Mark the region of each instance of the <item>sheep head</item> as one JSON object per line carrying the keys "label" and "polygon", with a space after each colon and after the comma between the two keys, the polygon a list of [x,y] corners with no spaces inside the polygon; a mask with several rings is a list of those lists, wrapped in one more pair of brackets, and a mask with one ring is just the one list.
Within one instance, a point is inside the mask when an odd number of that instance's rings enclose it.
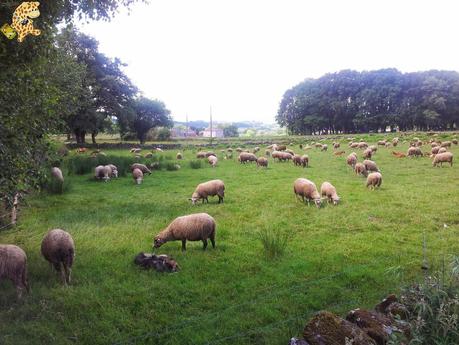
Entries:
{"label": "sheep head", "polygon": [[193,205],[197,204],[196,203],[200,198],[199,194],[195,192],[192,195],[192,197],[188,199],[192,202]]}
{"label": "sheep head", "polygon": [[154,240],[153,247],[155,248],[159,248],[161,246],[165,243],[166,243],[166,240],[162,238],[158,235],[154,238]]}
{"label": "sheep head", "polygon": [[332,197],[332,200],[334,205],[338,205],[338,204],[340,200],[341,199],[337,196],[333,196],[335,197]]}

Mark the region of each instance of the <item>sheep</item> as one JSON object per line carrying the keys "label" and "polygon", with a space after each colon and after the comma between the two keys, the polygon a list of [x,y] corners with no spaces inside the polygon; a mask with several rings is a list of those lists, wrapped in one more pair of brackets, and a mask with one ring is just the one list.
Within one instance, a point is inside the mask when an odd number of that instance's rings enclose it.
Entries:
{"label": "sheep", "polygon": [[443,152],[445,153],[440,153],[435,156],[432,163],[433,167],[437,166],[439,162],[440,164],[441,167],[442,165],[442,163],[445,162],[449,162],[451,167],[452,167],[453,163],[453,154],[450,152]]}
{"label": "sheep", "polygon": [[223,180],[212,180],[202,183],[198,185],[193,193],[191,198],[188,199],[195,205],[198,200],[202,200],[202,204],[206,200],[208,204],[208,196],[213,196],[218,195],[218,203],[223,203],[224,197],[225,186]]}
{"label": "sheep", "polygon": [[446,141],[441,143],[441,147],[451,147],[451,141]]}
{"label": "sheep", "polygon": [[347,160],[347,164],[353,168],[354,168],[354,167],[357,162],[357,157],[355,153],[352,153],[348,155]]}
{"label": "sheep", "polygon": [[362,163],[356,163],[354,167],[355,174],[360,175],[366,176],[368,175],[367,170],[364,164]]}
{"label": "sheep", "polygon": [[350,148],[359,148],[359,143],[350,143]]}
{"label": "sheep", "polygon": [[407,156],[413,157],[414,156],[418,157],[423,155],[422,152],[419,148],[420,147],[409,147],[409,148],[407,152]]}
{"label": "sheep", "polygon": [[363,157],[364,159],[368,159],[372,158],[373,151],[369,148],[368,148],[364,150],[363,153]]}
{"label": "sheep", "polygon": [[277,150],[280,151],[285,151],[287,149],[286,145],[277,145]]}
{"label": "sheep", "polygon": [[299,155],[295,154],[294,156],[293,154],[292,160],[294,165],[297,166],[301,166],[302,164],[302,157]]}
{"label": "sheep", "polygon": [[378,140],[377,145],[382,146],[386,146],[386,140],[382,140],[380,141],[379,142]]}
{"label": "sheep", "polygon": [[307,156],[306,154],[302,156],[301,159],[301,164],[303,168],[308,167],[309,163],[309,159],[308,154]]}
{"label": "sheep", "polygon": [[236,147],[236,152],[240,153],[243,152],[243,149],[239,147],[237,149]]}
{"label": "sheep", "polygon": [[316,143],[314,144],[315,148],[320,148],[321,149],[322,148],[322,144],[320,143]]}
{"label": "sheep", "polygon": [[247,162],[256,162],[257,160],[257,156],[252,153],[242,152],[241,152],[238,158],[238,160],[241,164],[244,163],[244,164]]}
{"label": "sheep", "polygon": [[401,152],[392,151],[392,155],[398,158],[402,158],[406,157],[406,154],[405,154]]}
{"label": "sheep", "polygon": [[138,169],[142,171],[143,174],[147,174],[151,175],[152,172],[151,171],[146,165],[138,163],[135,163],[130,166],[131,171],[135,170],[133,169]]}
{"label": "sheep", "polygon": [[233,152],[233,149],[232,148],[228,148],[227,151],[231,153]]}
{"label": "sheep", "polygon": [[64,183],[64,180],[62,172],[60,168],[56,167],[52,167],[51,170],[51,174],[53,177],[54,178],[61,183]]}
{"label": "sheep", "polygon": [[266,167],[267,169],[268,165],[268,159],[264,157],[259,157],[257,160],[257,167]]}
{"label": "sheep", "polygon": [[218,162],[218,158],[216,156],[212,155],[210,156],[208,156],[208,162],[213,168],[216,167],[216,166]]}
{"label": "sheep", "polygon": [[61,229],[53,229],[48,232],[43,239],[41,245],[41,252],[45,259],[54,267],[56,271],[61,273],[62,281],[65,286],[71,282],[71,271],[75,255],[75,245],[72,236],[67,232]]}
{"label": "sheep", "polygon": [[206,152],[205,157],[206,155],[206,158],[210,156],[217,156],[213,151],[210,151]]}
{"label": "sheep", "polygon": [[100,165],[95,168],[95,178],[104,180],[106,182],[108,181],[110,177],[109,176],[111,173],[111,169],[107,166]]}
{"label": "sheep", "polygon": [[130,152],[133,153],[135,153],[136,154],[141,152],[141,148],[131,148]]}
{"label": "sheep", "polygon": [[336,149],[340,148],[340,143],[336,142],[337,143],[333,143],[333,148]]}
{"label": "sheep", "polygon": [[366,149],[368,146],[369,145],[365,142],[362,141],[358,143],[358,148],[362,149]]}
{"label": "sheep", "polygon": [[439,146],[441,146],[436,142],[432,142],[431,145],[432,148]]}
{"label": "sheep", "polygon": [[321,150],[322,151],[327,151],[328,147],[328,145],[327,144],[323,144]]}
{"label": "sheep", "polygon": [[109,177],[112,178],[118,178],[118,169],[115,165],[111,164],[109,164],[106,166],[110,168],[109,173]]}
{"label": "sheep", "polygon": [[309,205],[310,200],[314,201],[315,205],[319,208],[321,204],[321,200],[320,195],[315,184],[311,181],[307,179],[303,178],[298,178],[294,183],[294,193],[296,197],[301,196],[304,203],[305,197]]}
{"label": "sheep", "polygon": [[336,156],[341,156],[345,154],[345,151],[337,151],[333,154]]}
{"label": "sheep", "polygon": [[255,147],[253,150],[253,153],[256,153],[261,150],[260,149],[259,147]]}
{"label": "sheep", "polygon": [[367,171],[379,172],[379,170],[375,162],[370,160],[364,160],[363,163],[364,164]]}
{"label": "sheep", "polygon": [[323,182],[323,184],[321,186],[321,192],[320,192],[322,197],[325,196],[328,200],[328,202],[333,202],[334,206],[338,204],[340,199],[338,195],[337,194],[336,189],[331,183],[327,182]]}
{"label": "sheep", "polygon": [[371,145],[370,144],[369,149],[371,149],[371,150],[374,154],[377,150],[378,149],[376,145]]}
{"label": "sheep", "polygon": [[134,170],[133,168],[132,175],[134,180],[139,186],[142,183],[143,179],[143,173],[140,169],[136,168]]}
{"label": "sheep", "polygon": [[285,152],[291,154],[293,157],[295,155],[294,151],[290,149],[286,149]]}
{"label": "sheep", "polygon": [[381,173],[377,172],[373,172],[368,175],[366,183],[366,188],[371,187],[371,189],[375,189],[376,187],[380,187],[382,182],[382,177]]}
{"label": "sheep", "polygon": [[453,139],[451,140],[452,144],[457,145],[458,145],[458,140],[457,139]]}
{"label": "sheep", "polygon": [[153,244],[154,248],[158,248],[165,243],[178,240],[182,241],[182,251],[186,251],[186,241],[203,241],[203,250],[207,249],[207,240],[210,239],[213,248],[215,248],[215,243],[216,223],[213,217],[212,217],[206,213],[198,213],[175,218],[164,230],[162,230],[159,234],[155,236]]}
{"label": "sheep", "polygon": [[438,146],[434,146],[433,148],[432,146],[431,153],[433,155],[435,155],[439,153],[440,147]]}
{"label": "sheep", "polygon": [[281,152],[279,151],[274,151],[271,153],[271,157],[275,160],[276,158],[280,161]]}
{"label": "sheep", "polygon": [[399,139],[400,138],[396,137],[392,139],[392,145],[395,147],[398,145]]}
{"label": "sheep", "polygon": [[183,157],[181,153],[179,151],[176,155],[176,159],[179,160],[183,159]]}
{"label": "sheep", "polygon": [[198,158],[206,158],[206,152],[204,151],[199,151],[198,153],[197,151],[196,158],[200,159]]}
{"label": "sheep", "polygon": [[437,153],[443,153],[447,152],[446,148],[444,147],[440,147]]}
{"label": "sheep", "polygon": [[28,281],[27,264],[27,257],[24,251],[20,247],[13,245],[0,245],[0,281],[5,279],[11,280],[14,285],[16,289],[17,298],[21,300],[24,289],[28,292],[30,292]]}

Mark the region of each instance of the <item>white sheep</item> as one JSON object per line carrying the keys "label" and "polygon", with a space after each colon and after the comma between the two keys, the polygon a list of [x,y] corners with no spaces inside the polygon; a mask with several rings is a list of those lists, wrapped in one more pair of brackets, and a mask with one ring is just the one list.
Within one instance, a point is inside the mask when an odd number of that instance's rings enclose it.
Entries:
{"label": "white sheep", "polygon": [[367,188],[370,187],[372,188],[370,189],[375,189],[376,187],[380,187],[382,182],[382,177],[381,173],[377,172],[373,172],[368,175],[366,183]]}
{"label": "white sheep", "polygon": [[218,160],[218,158],[216,156],[212,155],[210,156],[208,156],[208,162],[213,168],[217,166]]}
{"label": "white sheep", "polygon": [[453,164],[453,154],[450,152],[442,152],[444,153],[439,153],[434,157],[432,165],[435,167],[436,166],[440,163],[440,165],[441,167],[443,162],[447,162],[450,163],[451,168]]}
{"label": "white sheep", "polygon": [[51,170],[51,175],[58,181],[62,183],[64,183],[64,180],[62,172],[60,168],[56,167],[52,167]]}
{"label": "white sheep", "polygon": [[322,198],[324,195],[328,200],[329,202],[333,202],[334,206],[338,204],[340,199],[338,195],[337,194],[336,189],[331,183],[327,182],[323,182],[323,184],[321,186],[321,194]]}
{"label": "white sheep", "polygon": [[42,240],[41,249],[41,253],[49,263],[53,266],[56,271],[61,273],[62,281],[64,285],[69,284],[71,279],[71,271],[75,255],[75,245],[72,236],[67,232],[61,229],[53,229],[48,232]]}
{"label": "white sheep", "polygon": [[140,169],[136,168],[132,171],[132,175],[135,182],[139,185],[142,183],[143,179],[143,173]]}
{"label": "white sheep", "polygon": [[321,200],[320,195],[315,184],[311,181],[307,179],[303,178],[298,178],[294,183],[294,193],[296,197],[301,196],[303,203],[306,198],[309,206],[309,201],[313,201],[319,209],[321,204]]}
{"label": "white sheep", "polygon": [[224,198],[225,186],[223,180],[212,180],[202,183],[198,185],[193,193],[191,198],[189,199],[192,203],[194,205],[197,201],[202,200],[202,204],[206,200],[208,203],[208,196],[213,196],[217,195],[219,200],[218,199],[218,203],[222,202],[223,204]]}
{"label": "white sheep", "polygon": [[0,283],[4,278],[12,281],[16,289],[17,296],[18,300],[22,298],[24,288],[28,292],[30,291],[28,282],[27,265],[27,257],[24,251],[20,247],[13,245],[0,245]]}
{"label": "white sheep", "polygon": [[158,248],[166,242],[179,240],[182,241],[182,251],[186,251],[186,241],[203,241],[203,250],[207,249],[207,240],[210,239],[213,248],[215,248],[215,243],[216,223],[213,217],[212,217],[206,213],[197,213],[199,214],[194,214],[178,217],[171,222],[167,227],[154,237],[154,242],[153,244],[154,248]]}

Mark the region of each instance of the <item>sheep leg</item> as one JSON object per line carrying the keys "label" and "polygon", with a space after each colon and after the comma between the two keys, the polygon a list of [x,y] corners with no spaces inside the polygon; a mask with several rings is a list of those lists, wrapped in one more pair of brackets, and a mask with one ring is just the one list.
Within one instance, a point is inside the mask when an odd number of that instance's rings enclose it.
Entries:
{"label": "sheep leg", "polygon": [[67,284],[70,284],[71,278],[71,268],[70,268],[66,265],[64,265],[64,267],[66,279]]}
{"label": "sheep leg", "polygon": [[183,240],[182,241],[182,251],[186,251],[186,239],[185,239]]}
{"label": "sheep leg", "polygon": [[210,238],[211,243],[213,248],[215,248],[215,236],[213,233]]}
{"label": "sheep leg", "polygon": [[204,239],[202,240],[203,244],[203,250],[206,250],[208,243],[207,239]]}
{"label": "sheep leg", "polygon": [[223,196],[218,195],[219,200],[218,201],[219,204],[220,202],[223,203],[224,201],[224,200]]}
{"label": "sheep leg", "polygon": [[62,281],[65,287],[66,285],[67,287],[67,282],[66,275],[65,266],[62,262],[60,265],[60,270]]}

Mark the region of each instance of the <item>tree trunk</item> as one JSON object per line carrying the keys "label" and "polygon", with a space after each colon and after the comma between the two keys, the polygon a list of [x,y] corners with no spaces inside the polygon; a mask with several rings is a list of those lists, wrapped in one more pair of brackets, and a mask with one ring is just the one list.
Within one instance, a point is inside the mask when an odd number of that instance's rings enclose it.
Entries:
{"label": "tree trunk", "polygon": [[91,135],[92,143],[95,144],[96,144],[96,138],[97,132],[92,132]]}
{"label": "tree trunk", "polygon": [[17,216],[19,200],[19,193],[16,193],[14,197],[13,202],[11,213],[11,224],[14,225],[16,224],[17,220]]}

